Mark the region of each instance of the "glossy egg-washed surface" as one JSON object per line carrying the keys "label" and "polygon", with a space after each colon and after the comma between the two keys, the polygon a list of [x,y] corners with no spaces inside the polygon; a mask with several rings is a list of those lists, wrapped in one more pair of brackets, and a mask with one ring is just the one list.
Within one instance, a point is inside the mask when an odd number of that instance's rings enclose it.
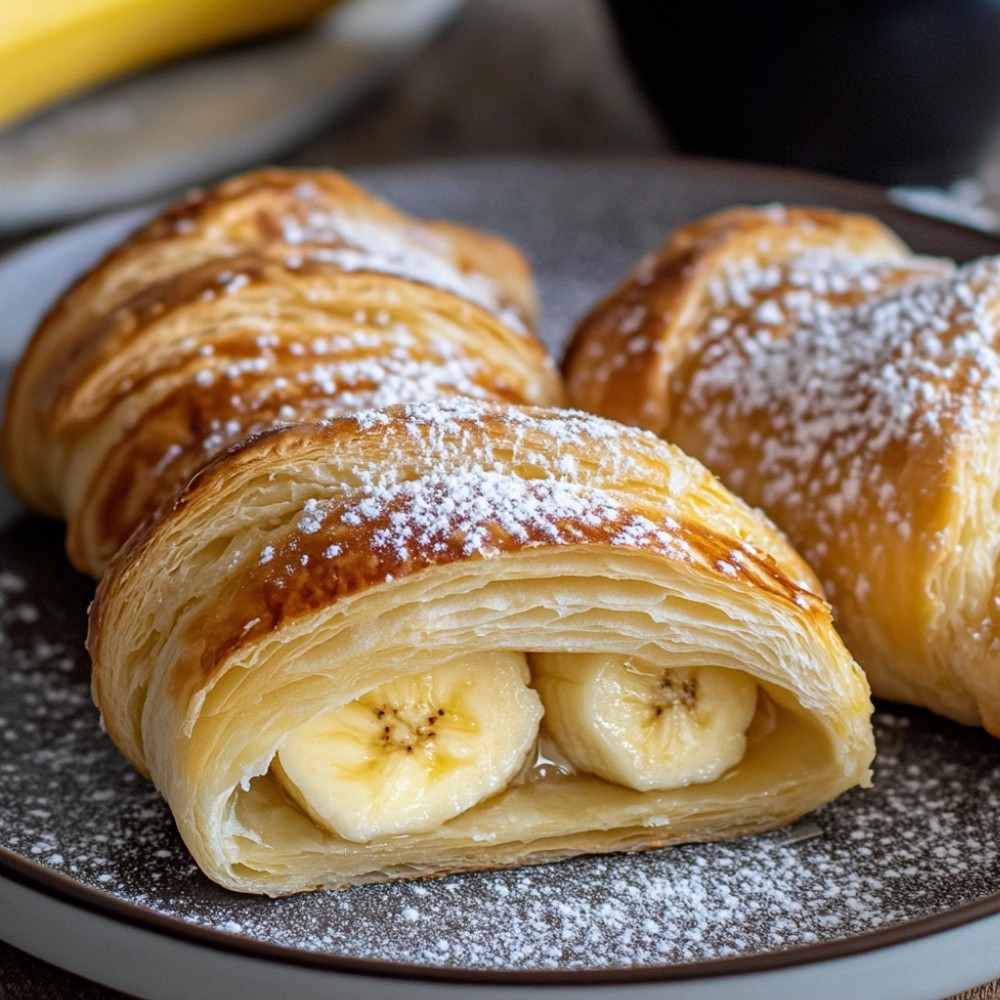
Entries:
{"label": "glossy egg-washed surface", "polygon": [[[82,643],[91,582],[68,572],[61,550],[61,528],[39,519],[19,517],[0,536],[2,623],[0,837],[4,870],[49,872],[103,907],[123,907],[137,919],[229,935],[253,951],[282,945],[334,963],[343,958],[502,973],[626,969],[646,974],[684,975],[702,960],[734,959],[760,967],[798,959],[781,950],[820,943],[852,952],[852,936],[930,919],[942,925],[962,921],[962,903],[982,908],[1000,888],[1000,868],[995,833],[1000,816],[995,740],[915,711],[881,704],[875,718],[879,748],[872,790],[851,792],[790,830],[728,844],[682,847],[637,856],[582,859],[559,865],[264,901],[227,893],[199,875],[173,829],[167,807],[99,732]],[[809,201],[880,211],[916,249],[962,258],[996,250],[994,239],[893,211],[877,192],[793,176],[704,165],[502,164],[369,173],[363,180],[409,208],[487,226],[514,238],[532,257],[544,298],[543,331],[556,350],[573,320],[677,223],[734,202]],[[95,234],[95,246],[114,243],[125,231],[111,227]]]}

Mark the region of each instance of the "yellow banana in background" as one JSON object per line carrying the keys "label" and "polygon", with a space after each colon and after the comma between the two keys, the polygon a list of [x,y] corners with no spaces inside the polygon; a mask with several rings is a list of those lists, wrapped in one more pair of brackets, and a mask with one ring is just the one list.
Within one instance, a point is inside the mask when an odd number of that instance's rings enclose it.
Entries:
{"label": "yellow banana in background", "polygon": [[41,108],[45,105],[121,74],[217,44],[302,25],[332,6],[337,0],[4,0],[0,5],[0,128]]}

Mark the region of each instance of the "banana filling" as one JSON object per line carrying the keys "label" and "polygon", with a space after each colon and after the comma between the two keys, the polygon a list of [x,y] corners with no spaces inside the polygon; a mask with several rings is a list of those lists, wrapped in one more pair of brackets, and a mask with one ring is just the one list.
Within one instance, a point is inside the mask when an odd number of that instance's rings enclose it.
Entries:
{"label": "banana filling", "polygon": [[279,749],[273,769],[287,790],[318,825],[349,841],[366,842],[383,836],[427,832],[508,786],[535,747],[543,709],[537,692],[531,687],[526,658],[522,653],[498,652],[442,664],[429,671],[380,685],[351,702],[324,713],[292,732]]}
{"label": "banana filling", "polygon": [[602,653],[545,653],[532,656],[536,686],[545,708],[545,729],[560,752],[580,771],[592,773],[607,780],[640,791],[672,789],[715,780],[740,761],[746,752],[747,732],[757,710],[757,684],[742,671],[713,666],[663,668],[638,658]]}
{"label": "banana filling", "polygon": [[[428,832],[516,782],[557,772],[591,774],[637,791],[666,790],[715,780],[742,760],[758,704],[758,684],[742,671],[713,666],[663,668],[634,657],[596,653],[533,653],[531,674],[524,653],[494,652],[441,664],[434,669],[377,686],[353,701],[317,716],[288,735],[274,760],[274,775],[317,825],[348,841],[365,842],[385,836]],[[557,766],[540,770],[533,765],[544,743],[557,759]]]}

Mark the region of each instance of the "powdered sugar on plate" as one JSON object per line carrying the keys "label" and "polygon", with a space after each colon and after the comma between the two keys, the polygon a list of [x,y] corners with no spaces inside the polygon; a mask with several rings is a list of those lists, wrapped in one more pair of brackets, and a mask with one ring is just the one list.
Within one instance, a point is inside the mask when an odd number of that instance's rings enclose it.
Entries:
{"label": "powdered sugar on plate", "polygon": [[884,705],[875,718],[879,749],[873,790],[856,790],[783,831],[721,844],[685,846],[643,854],[583,858],[552,865],[269,900],[229,893],[208,881],[192,863],[157,792],[123,760],[102,731],[90,695],[83,633],[92,584],[65,569],[59,525],[24,518],[0,533],[0,866],[28,862],[74,881],[97,900],[117,901],[185,925],[322,956],[468,970],[608,970],[692,963],[708,959],[758,955],[847,937],[938,914],[1000,892],[1000,764],[993,739],[918,712]]}
{"label": "powdered sugar on plate", "polygon": [[[833,941],[931,916],[949,919],[954,908],[972,900],[1000,912],[998,758],[995,739],[916,712],[883,705],[875,720],[879,746],[873,790],[853,792],[788,829],[758,838],[623,857],[587,858],[544,867],[267,900],[229,894],[205,879],[191,862],[158,795],[120,756],[102,732],[90,696],[82,633],[93,584],[72,575],[61,552],[61,527],[24,518],[0,532],[0,773],[0,871],[51,871],[97,902],[133,906],[137,918],[156,915],[233,940],[283,945],[322,960],[345,957],[458,969],[529,970],[645,969],[728,956],[761,956],[785,948]],[[529,252],[541,282],[545,334],[557,354],[571,322],[677,223],[735,201],[848,199],[807,179],[698,164],[522,163],[504,162],[369,170],[367,177],[384,197],[427,215],[463,220],[504,233]],[[119,219],[37,252],[13,272],[6,263],[3,302],[11,351],[52,295],[53,283],[68,280],[98,241],[115,242],[124,230]],[[995,243],[897,213],[914,243],[941,253],[981,254]],[[860,207],[877,207],[875,194],[850,190]]]}

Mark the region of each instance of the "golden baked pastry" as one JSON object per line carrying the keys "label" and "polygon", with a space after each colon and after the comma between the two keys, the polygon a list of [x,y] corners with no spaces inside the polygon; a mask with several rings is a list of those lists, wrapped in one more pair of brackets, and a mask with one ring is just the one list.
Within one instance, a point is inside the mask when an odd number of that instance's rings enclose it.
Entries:
{"label": "golden baked pastry", "polygon": [[25,503],[68,521],[67,549],[75,566],[95,576],[135,527],[214,455],[248,435],[278,423],[330,417],[345,410],[452,393],[549,406],[562,401],[562,386],[549,357],[533,335],[534,295],[527,265],[515,248],[497,238],[452,224],[414,220],[333,172],[264,170],[239,177],[186,199],[144,227],[75,283],[42,321],[16,371],[9,395],[2,439],[6,479]]}
{"label": "golden baked pastry", "polygon": [[23,499],[68,521],[68,549],[77,566],[101,578],[89,621],[94,695],[111,739],[162,792],[196,861],[211,878],[232,889],[271,894],[550,860],[587,851],[634,849],[755,832],[785,823],[866,780],[874,751],[867,684],[836,633],[812,572],[768,520],[733,497],[703,466],[652,435],[564,409],[562,380],[531,331],[534,309],[529,272],[518,252],[501,240],[448,224],[416,222],[330,173],[265,171],[236,179],[166,212],[79,280],[41,324],[15,376],[4,428],[7,474]]}
{"label": "golden baked pastry", "polygon": [[894,234],[872,218],[826,210],[778,207],[733,209],[681,228],[581,322],[564,359],[564,369],[575,404],[657,432],[703,461],[735,491],[770,514],[816,571],[834,608],[836,624],[878,695],[915,704],[1000,735],[1000,500],[1000,367],[997,350],[1000,315],[1000,259],[985,259],[964,265],[912,255]]}
{"label": "golden baked pastry", "polygon": [[108,732],[132,763],[159,786],[195,859],[209,876],[232,889],[270,894],[553,860],[583,852],[627,850],[748,833],[781,825],[867,779],[873,752],[867,684],[831,626],[828,605],[803,587],[815,583],[807,567],[767,520],[733,497],[703,466],[655,437],[590,415],[450,397],[272,430],[236,447],[209,465],[115,556],[99,585],[89,632],[95,692]]}

